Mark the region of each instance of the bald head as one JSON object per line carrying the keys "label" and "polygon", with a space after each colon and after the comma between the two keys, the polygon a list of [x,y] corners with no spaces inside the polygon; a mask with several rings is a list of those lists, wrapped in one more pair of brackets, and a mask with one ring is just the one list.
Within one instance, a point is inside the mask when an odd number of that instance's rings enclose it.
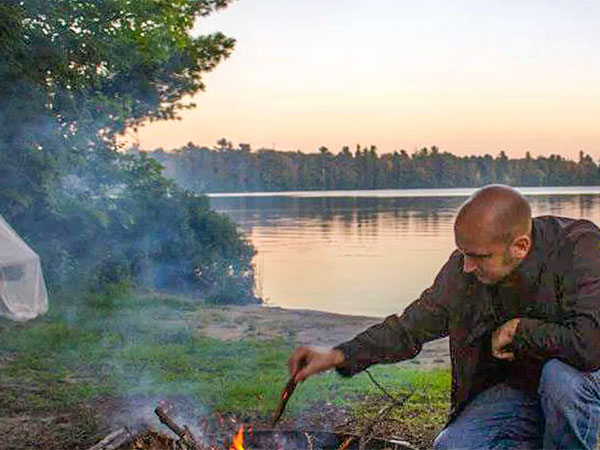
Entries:
{"label": "bald head", "polygon": [[531,209],[529,204],[521,194],[509,186],[496,184],[485,186],[472,194],[459,210],[455,223],[455,232],[463,234],[467,233],[474,238],[492,243],[501,243],[508,244],[516,237],[520,235],[531,236]]}

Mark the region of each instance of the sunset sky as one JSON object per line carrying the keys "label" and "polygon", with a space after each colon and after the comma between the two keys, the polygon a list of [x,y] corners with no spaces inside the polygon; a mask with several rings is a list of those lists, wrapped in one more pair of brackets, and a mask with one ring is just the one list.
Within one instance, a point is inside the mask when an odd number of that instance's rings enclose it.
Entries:
{"label": "sunset sky", "polygon": [[411,152],[424,146],[437,145],[442,150],[461,155],[505,152],[512,157],[522,157],[527,150],[535,156],[556,153],[575,159],[581,149],[600,159],[600,0],[503,0],[409,1],[395,0],[239,0],[226,9],[198,22],[194,32],[199,34],[220,31],[238,40],[232,56],[204,78],[207,89],[194,98],[198,108],[183,113],[181,121],[148,124],[137,132],[142,149],[179,147],[189,142],[210,147],[222,136],[235,143],[250,143],[254,150],[261,147],[312,152],[324,145],[336,154],[343,145],[376,145],[380,153],[403,149]]}

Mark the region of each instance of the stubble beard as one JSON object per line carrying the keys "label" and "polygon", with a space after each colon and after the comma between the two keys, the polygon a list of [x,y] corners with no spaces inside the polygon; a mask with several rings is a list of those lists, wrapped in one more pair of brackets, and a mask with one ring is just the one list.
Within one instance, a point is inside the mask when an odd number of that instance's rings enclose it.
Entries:
{"label": "stubble beard", "polygon": [[491,279],[484,274],[476,274],[477,279],[482,283],[488,285],[493,285],[501,282],[507,279],[516,269],[520,265],[520,260],[516,258],[511,257],[507,249],[503,254],[501,263],[503,268],[495,278]]}

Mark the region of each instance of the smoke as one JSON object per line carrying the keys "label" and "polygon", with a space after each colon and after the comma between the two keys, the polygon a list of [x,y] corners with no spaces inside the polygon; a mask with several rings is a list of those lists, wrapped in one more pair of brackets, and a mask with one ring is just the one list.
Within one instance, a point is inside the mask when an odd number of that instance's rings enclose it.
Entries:
{"label": "smoke", "polygon": [[[3,57],[0,61],[0,90],[3,101],[0,110],[0,212],[40,257],[50,294],[51,314],[32,325],[32,349],[48,345],[53,351],[39,358],[52,361],[52,371],[64,371],[65,385],[77,384],[78,393],[94,404],[111,426],[136,426],[145,422],[160,427],[153,411],[160,400],[175,403],[174,417],[199,432],[201,419],[212,414],[204,398],[220,381],[202,368],[197,347],[201,344],[184,318],[194,300],[143,294],[138,290],[167,290],[201,298],[233,299],[241,303],[256,300],[252,294],[252,247],[238,235],[234,224],[210,210],[205,198],[188,194],[162,177],[160,164],[144,156],[118,154],[113,132],[144,117],[170,118],[178,96],[197,90],[198,75],[230,51],[233,42],[221,35],[212,37],[213,47],[206,54],[197,54],[198,45],[191,41],[181,50],[182,28],[172,33],[175,38],[158,73],[139,73],[139,42],[124,43],[123,37],[133,36],[129,27],[122,27],[126,34],[106,44],[109,34],[76,2],[60,2],[49,9],[49,2],[16,2],[0,9]],[[123,62],[121,67],[109,75],[106,62]],[[161,36],[165,35],[158,11],[154,22]],[[79,33],[87,22],[96,34]],[[75,16],[80,25],[63,29]],[[86,67],[91,69],[90,77],[79,76]],[[117,18],[140,12],[134,8]]]}

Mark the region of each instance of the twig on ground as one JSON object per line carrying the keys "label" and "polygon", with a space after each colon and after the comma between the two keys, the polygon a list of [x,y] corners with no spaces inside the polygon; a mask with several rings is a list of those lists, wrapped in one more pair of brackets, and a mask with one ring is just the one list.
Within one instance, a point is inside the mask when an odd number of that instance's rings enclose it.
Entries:
{"label": "twig on ground", "polygon": [[307,450],[313,450],[313,444],[311,436],[310,437],[309,433],[305,432],[304,434],[307,440]]}
{"label": "twig on ground", "polygon": [[124,427],[111,433],[99,442],[87,450],[115,450],[127,443],[131,441],[133,437],[127,428]]}
{"label": "twig on ground", "polygon": [[403,407],[406,402],[410,399],[415,392],[415,387],[406,395],[400,399],[390,394],[382,385],[377,382],[369,371],[365,369],[365,371],[373,383],[383,392],[386,397],[390,399],[390,403],[389,403],[380,409],[375,418],[368,422],[363,431],[360,437],[359,446],[359,450],[365,450],[367,444],[372,438],[372,432],[376,425],[388,415],[394,407]]}
{"label": "twig on ground", "polygon": [[366,425],[360,437],[359,446],[359,450],[366,450],[366,445],[372,438],[372,431],[377,424],[386,417],[394,406],[398,406],[395,402],[390,402],[379,410],[378,414]]}

